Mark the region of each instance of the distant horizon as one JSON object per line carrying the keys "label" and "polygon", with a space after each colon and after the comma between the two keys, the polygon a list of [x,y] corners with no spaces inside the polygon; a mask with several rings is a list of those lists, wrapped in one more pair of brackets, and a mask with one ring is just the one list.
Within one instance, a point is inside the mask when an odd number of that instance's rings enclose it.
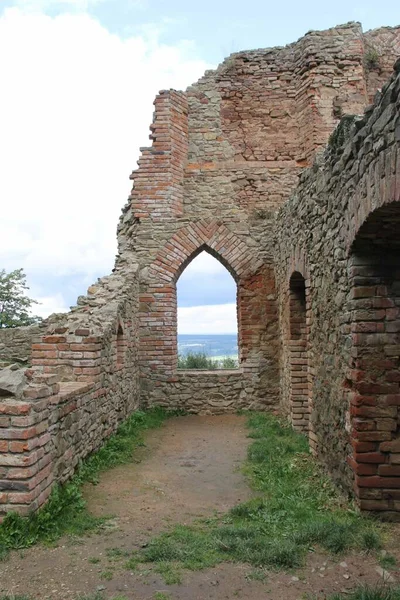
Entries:
{"label": "distant horizon", "polygon": [[202,336],[216,335],[220,336],[231,335],[237,335],[237,332],[217,333],[209,333],[205,332],[199,333],[195,332],[187,333],[179,333],[178,331],[178,335],[187,336],[191,335]]}
{"label": "distant horizon", "polygon": [[192,333],[180,333],[178,332],[177,336],[195,336],[199,337],[204,336],[210,337],[208,336],[230,336],[235,335],[236,337],[238,336],[237,332],[227,333],[203,333],[205,332],[199,333],[194,332]]}
{"label": "distant horizon", "polygon": [[204,353],[211,357],[232,357],[237,358],[239,351],[238,347],[239,343],[237,332],[231,333],[210,333],[208,334],[203,332],[199,334],[193,333],[178,334],[177,338],[178,348],[178,355],[185,356],[189,354]]}

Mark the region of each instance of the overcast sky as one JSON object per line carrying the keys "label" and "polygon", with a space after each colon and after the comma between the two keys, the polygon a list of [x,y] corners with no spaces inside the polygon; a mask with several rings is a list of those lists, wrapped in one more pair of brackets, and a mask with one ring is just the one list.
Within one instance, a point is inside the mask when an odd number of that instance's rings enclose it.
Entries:
{"label": "overcast sky", "polygon": [[[129,174],[135,168],[140,146],[147,145],[155,94],[164,87],[183,89],[198,79],[206,69],[215,66],[229,53],[243,49],[281,45],[294,41],[311,29],[323,29],[352,20],[361,20],[365,30],[382,25],[400,24],[400,3],[396,0],[365,0],[325,2],[288,0],[282,3],[255,0],[250,4],[235,0],[203,0],[197,3],[178,0],[0,0],[0,160],[1,168],[0,187],[1,209],[0,267],[9,270],[23,266],[28,276],[30,294],[41,302],[36,312],[43,316],[68,309],[96,278],[111,272],[116,251],[116,228],[120,212],[130,192]],[[226,333],[236,331],[235,301],[236,287],[231,277],[215,259],[202,253],[182,274],[178,287],[180,333]]]}

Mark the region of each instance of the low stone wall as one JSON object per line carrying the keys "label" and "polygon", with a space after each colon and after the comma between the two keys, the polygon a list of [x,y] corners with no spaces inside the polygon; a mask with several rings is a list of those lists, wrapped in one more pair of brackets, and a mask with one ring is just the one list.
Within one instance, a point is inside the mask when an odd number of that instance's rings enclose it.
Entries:
{"label": "low stone wall", "polygon": [[0,363],[22,362],[30,364],[31,356],[31,352],[33,339],[38,336],[41,330],[41,326],[37,325],[32,325],[27,327],[7,328],[0,328]]}
{"label": "low stone wall", "polygon": [[48,497],[54,485],[70,478],[83,458],[99,448],[106,438],[139,406],[137,346],[137,283],[132,265],[130,275],[125,275],[123,268],[89,288],[89,296],[80,298],[78,306],[69,314],[52,316],[32,345],[32,368],[25,370],[25,384],[17,395],[0,399],[0,517],[12,509],[23,515],[42,506]]}
{"label": "low stone wall", "polygon": [[240,409],[257,410],[266,407],[260,404],[255,393],[255,383],[249,375],[244,373],[240,368],[235,370],[213,370],[209,371],[191,370],[179,371],[169,380],[168,395],[162,388],[156,403],[169,409],[181,409],[191,413],[202,414],[216,414],[234,412]]}

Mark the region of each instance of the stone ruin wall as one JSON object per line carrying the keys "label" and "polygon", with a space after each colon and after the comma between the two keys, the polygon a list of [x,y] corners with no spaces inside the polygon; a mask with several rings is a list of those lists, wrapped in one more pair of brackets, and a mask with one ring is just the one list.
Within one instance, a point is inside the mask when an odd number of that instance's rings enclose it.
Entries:
{"label": "stone ruin wall", "polygon": [[[142,149],[138,170],[131,175],[135,184],[118,226],[119,255],[113,273],[89,288],[87,297],[78,298],[78,305],[70,314],[51,317],[32,347],[32,368],[25,371],[25,385],[20,395],[3,399],[0,405],[0,514],[14,508],[23,514],[43,504],[55,483],[70,478],[80,460],[98,447],[136,407],[156,404],[198,412],[214,413],[245,408],[277,408],[287,372],[285,337],[281,344],[278,318],[286,295],[275,286],[275,257],[276,251],[275,212],[290,196],[304,167],[309,166],[343,113],[361,113],[378,86],[389,76],[400,37],[400,29],[387,29],[363,34],[358,24],[349,24],[324,32],[311,32],[296,43],[283,48],[236,53],[185,92],[165,91],[156,97],[151,147]],[[176,314],[176,282],[184,268],[204,248],[223,263],[237,281],[240,369],[226,372],[178,372],[177,367]],[[307,347],[309,316],[304,323],[303,305],[298,295],[291,302],[299,316],[295,331],[300,370],[299,395],[291,413],[299,429],[306,430],[309,416],[308,380],[314,367],[304,370],[302,354]],[[381,50],[380,67],[372,76],[365,67],[366,48],[371,38]],[[285,278],[278,266],[279,286]]]}
{"label": "stone ruin wall", "polygon": [[[395,64],[395,74],[377,95],[375,105],[368,108],[364,116],[356,120],[345,144],[336,143],[338,136],[333,136],[324,154],[319,156],[313,167],[302,174],[299,185],[292,197],[279,211],[275,227],[277,288],[279,292],[280,320],[283,345],[282,370],[282,404],[296,424],[296,413],[304,407],[298,396],[299,388],[309,402],[311,447],[337,482],[348,491],[354,491],[361,509],[394,513],[400,510],[400,242],[400,58]],[[302,314],[305,324],[299,358],[299,336],[294,335]],[[303,308],[296,304],[300,279],[303,283]],[[336,133],[347,126],[343,121]]]}
{"label": "stone ruin wall", "polygon": [[105,277],[89,288],[87,297],[80,297],[76,308],[70,314],[53,316],[48,319],[46,332],[32,341],[32,367],[23,371],[22,387],[17,394],[0,397],[0,517],[12,509],[23,515],[41,506],[47,499],[54,485],[70,478],[83,458],[100,447],[104,441],[139,405],[138,363],[137,358],[137,302],[138,292],[135,263],[126,261],[112,275]]}
{"label": "stone ruin wall", "polygon": [[[390,75],[400,41],[400,30],[386,28],[363,35],[360,25],[353,23],[322,32],[311,32],[297,42],[286,47],[234,53],[215,71],[210,71],[186,92],[164,91],[156,98],[150,148],[143,148],[138,170],[132,174],[133,190],[118,231],[122,257],[126,247],[135,252],[139,263],[140,306],[139,321],[139,358],[142,402],[146,405],[158,404],[195,411],[216,412],[248,407],[264,409],[278,404],[280,393],[280,349],[274,269],[274,213],[287,199],[297,184],[299,175],[325,143],[343,113],[362,113],[376,87]],[[238,295],[238,325],[240,372],[227,375],[219,372],[188,374],[177,371],[176,308],[176,282],[181,272],[194,256],[203,249],[208,250],[226,266],[236,280]],[[371,84],[366,65],[366,52],[373,44],[385,49]],[[297,425],[301,429],[307,428],[306,407]]]}
{"label": "stone ruin wall", "polygon": [[13,362],[30,364],[33,338],[39,335],[42,327],[38,325],[31,325],[31,326],[12,328],[0,328],[0,367]]}

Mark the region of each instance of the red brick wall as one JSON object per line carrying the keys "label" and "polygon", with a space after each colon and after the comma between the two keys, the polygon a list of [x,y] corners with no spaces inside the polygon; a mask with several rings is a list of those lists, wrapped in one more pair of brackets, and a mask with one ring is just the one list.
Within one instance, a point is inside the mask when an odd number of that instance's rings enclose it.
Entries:
{"label": "red brick wall", "polygon": [[353,244],[349,274],[351,289],[351,305],[352,313],[351,332],[353,344],[352,353],[352,369],[349,374],[350,398],[350,408],[354,454],[349,460],[355,474],[355,488],[361,508],[369,510],[400,511],[400,433],[399,429],[400,379],[400,251],[398,243],[398,235],[400,224],[400,203],[394,203],[372,212],[360,229]]}
{"label": "red brick wall", "polygon": [[[133,175],[134,187],[119,230],[120,246],[131,248],[139,265],[140,291],[140,346],[141,394],[144,402],[166,404],[177,384],[176,297],[176,279],[193,257],[206,246],[230,271],[238,283],[238,310],[240,366],[250,383],[246,386],[248,401],[263,406],[276,404],[279,399],[279,366],[281,361],[273,258],[275,250],[273,233],[274,211],[286,201],[295,187],[300,173],[325,143],[342,113],[361,112],[368,102],[366,72],[364,67],[365,39],[359,24],[353,23],[322,32],[310,32],[300,40],[284,48],[265,49],[235,53],[214,71],[209,71],[184,93],[163,92],[156,98],[151,148],[145,148],[139,161],[139,168]],[[302,397],[302,407],[296,404],[299,426],[306,427],[308,401]],[[237,264],[238,257],[247,262],[246,266]],[[309,380],[308,403],[312,402]],[[292,387],[304,384],[293,380]],[[312,365],[307,378],[312,379]]]}
{"label": "red brick wall", "polygon": [[[377,96],[375,103],[355,124],[343,145],[332,144],[309,171],[304,173],[295,194],[279,212],[276,227],[277,250],[276,259],[277,288],[280,300],[281,333],[283,344],[282,397],[287,398],[291,371],[288,341],[289,279],[294,270],[306,273],[309,286],[307,309],[308,367],[312,396],[310,404],[310,441],[316,454],[335,480],[347,490],[354,493],[362,509],[380,512],[398,518],[399,504],[400,474],[398,470],[400,433],[398,408],[400,400],[400,254],[398,233],[400,225],[400,133],[398,123],[400,83],[400,61],[396,61],[394,75]],[[287,401],[283,407],[290,413]]]}
{"label": "red brick wall", "polygon": [[309,404],[308,363],[308,339],[307,318],[306,283],[304,278],[300,273],[296,272],[291,277],[289,291],[290,323],[290,338],[289,342],[290,360],[290,414],[294,428],[303,431],[308,431]]}

